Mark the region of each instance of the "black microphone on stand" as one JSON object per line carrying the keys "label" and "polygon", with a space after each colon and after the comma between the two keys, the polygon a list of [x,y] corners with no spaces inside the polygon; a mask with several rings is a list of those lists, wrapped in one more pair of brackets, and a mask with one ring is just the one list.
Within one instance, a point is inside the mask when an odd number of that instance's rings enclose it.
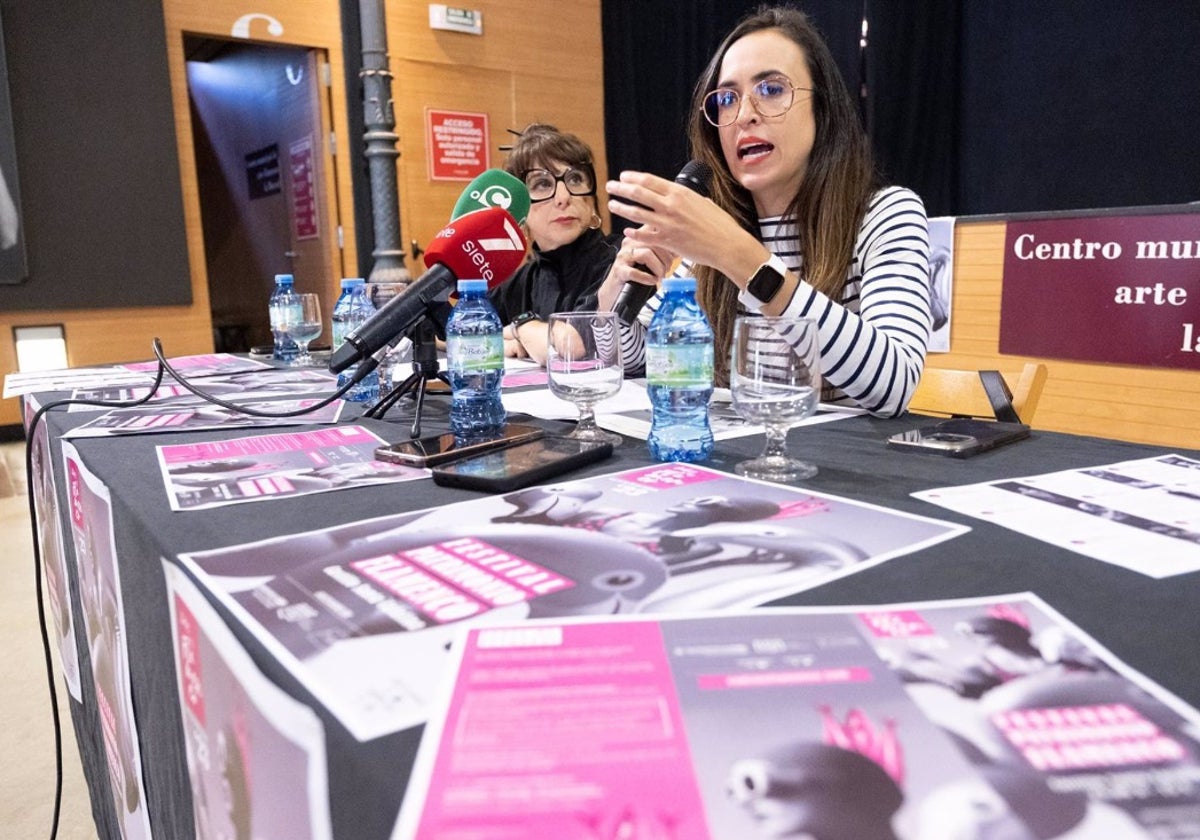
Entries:
{"label": "black microphone on stand", "polygon": [[[613,305],[612,310],[617,313],[620,320],[627,324],[631,324],[647,301],[657,292],[656,286],[633,282],[626,282]],[[702,196],[708,197],[712,179],[712,171],[706,164],[698,160],[690,160],[681,170],[674,180]],[[650,272],[645,265],[638,263],[633,266],[641,271]]]}

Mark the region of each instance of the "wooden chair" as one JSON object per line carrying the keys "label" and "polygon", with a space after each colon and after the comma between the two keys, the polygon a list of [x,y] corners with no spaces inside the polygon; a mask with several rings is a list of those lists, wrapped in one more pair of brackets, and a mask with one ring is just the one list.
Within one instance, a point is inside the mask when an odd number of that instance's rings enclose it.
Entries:
{"label": "wooden chair", "polygon": [[[941,416],[958,416],[997,419],[977,370],[935,368],[926,366],[908,408],[911,412]],[[1048,373],[1046,364],[1029,362],[1018,372],[1001,373],[1012,392],[1012,404],[1021,421],[1028,424],[1032,423]]]}

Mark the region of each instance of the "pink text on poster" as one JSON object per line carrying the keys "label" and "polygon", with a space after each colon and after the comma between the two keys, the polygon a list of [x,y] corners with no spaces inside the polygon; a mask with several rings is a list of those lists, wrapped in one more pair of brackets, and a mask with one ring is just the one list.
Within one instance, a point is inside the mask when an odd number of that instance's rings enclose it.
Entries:
{"label": "pink text on poster", "polygon": [[487,114],[426,109],[427,137],[429,176],[431,180],[470,181],[489,168],[488,138],[489,134]]}
{"label": "pink text on poster", "polygon": [[999,349],[1002,353],[1154,367],[1200,369],[1200,212],[1156,215],[1086,217],[1008,222],[1003,274]]}
{"label": "pink text on poster", "polygon": [[313,146],[311,135],[291,142],[289,149],[289,160],[295,233],[296,239],[312,239],[318,236],[317,208],[315,195]]}

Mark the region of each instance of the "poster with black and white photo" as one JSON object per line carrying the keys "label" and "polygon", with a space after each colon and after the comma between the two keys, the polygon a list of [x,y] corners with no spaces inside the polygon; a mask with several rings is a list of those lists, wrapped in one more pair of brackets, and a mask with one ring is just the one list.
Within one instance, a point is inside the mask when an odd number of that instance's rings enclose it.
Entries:
{"label": "poster with black and white photo", "polygon": [[197,838],[253,838],[257,840],[328,840],[331,836],[324,732],[320,720],[312,710],[289,696],[261,673],[210,604],[178,568],[164,560],[174,642],[176,674]]}
{"label": "poster with black and white photo", "polygon": [[1037,597],[1028,593],[966,600],[853,607],[767,608],[747,613],[582,618],[464,629],[454,643],[454,678],[446,681],[424,735],[393,840],[474,839],[637,837],[658,840],[803,837],[827,840],[960,840],[966,838],[1129,840],[1200,836],[1200,713],[1132,671]]}
{"label": "poster with black and white photo", "polygon": [[31,421],[42,406],[34,395],[27,395],[23,401],[25,430],[32,462],[32,483],[28,490],[33,494],[37,533],[42,567],[47,586],[47,599],[53,616],[64,679],[71,697],[77,702],[83,703],[76,635],[79,622],[72,605],[62,524],[54,475],[48,427],[43,417],[31,437],[29,433]]}
{"label": "poster with black and white photo", "polygon": [[64,440],[62,454],[69,504],[69,519],[77,566],[80,599],[97,705],[114,811],[124,840],[147,840],[151,837],[141,756],[140,738],[134,711],[119,564],[113,534],[112,503],[108,488],[87,469],[75,448]]}
{"label": "poster with black and white photo", "polygon": [[[321,398],[299,399],[253,399],[238,403],[236,409],[201,400],[169,403],[149,403],[142,406],[112,409],[92,420],[63,433],[63,438],[77,438],[187,431],[199,431],[236,428],[269,428],[277,426],[338,423],[345,404],[340,398],[320,407]],[[257,413],[249,414],[239,409],[247,409]]]}
{"label": "poster with black and white photo", "polygon": [[930,299],[932,319],[932,330],[928,347],[929,352],[949,352],[951,340],[954,258],[954,239],[955,217],[936,217],[928,220],[930,252]]}
{"label": "poster with black and white photo", "polygon": [[15,136],[13,130],[14,122],[10,98],[6,55],[4,45],[3,22],[0,17],[0,283],[13,285],[22,283],[28,275],[26,256],[24,227],[22,218]]}
{"label": "poster with black and white photo", "polygon": [[1179,454],[1167,455],[970,485],[938,488],[912,493],[915,498],[1006,527],[1044,542],[1158,579],[1200,570],[1200,460]]}
{"label": "poster with black and white photo", "polygon": [[380,485],[427,478],[430,470],[375,460],[374,451],[387,441],[359,425],[339,425],[331,428],[161,446],[156,448],[160,470],[172,510],[199,510],[231,504],[271,500],[358,487]]}
{"label": "poster with black and white photo", "polygon": [[180,560],[359,738],[365,740],[423,722],[446,661],[446,647],[457,626],[546,617],[745,608],[793,594],[964,533],[965,527],[788,486],[759,482],[696,465],[660,464],[242,545],[181,556]]}

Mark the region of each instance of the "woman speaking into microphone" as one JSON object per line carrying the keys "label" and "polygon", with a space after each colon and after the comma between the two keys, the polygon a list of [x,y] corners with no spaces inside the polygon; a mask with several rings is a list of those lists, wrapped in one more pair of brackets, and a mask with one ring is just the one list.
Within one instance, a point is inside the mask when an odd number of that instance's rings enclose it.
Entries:
{"label": "woman speaking into microphone", "polygon": [[709,199],[682,185],[647,173],[627,172],[606,185],[611,212],[637,223],[625,231],[625,241],[599,294],[601,307],[614,300],[627,282],[655,284],[678,256],[685,261],[680,271],[697,277],[697,296],[714,330],[717,385],[727,385],[733,322],[740,311],[817,319],[825,401],[857,406],[882,417],[902,414],[922,372],[930,330],[928,223],[922,201],[909,189],[883,186],[852,99],[822,38],[803,13],[790,7],[766,7],[746,16],[723,41],[696,85],[689,131],[691,156],[713,170]]}

